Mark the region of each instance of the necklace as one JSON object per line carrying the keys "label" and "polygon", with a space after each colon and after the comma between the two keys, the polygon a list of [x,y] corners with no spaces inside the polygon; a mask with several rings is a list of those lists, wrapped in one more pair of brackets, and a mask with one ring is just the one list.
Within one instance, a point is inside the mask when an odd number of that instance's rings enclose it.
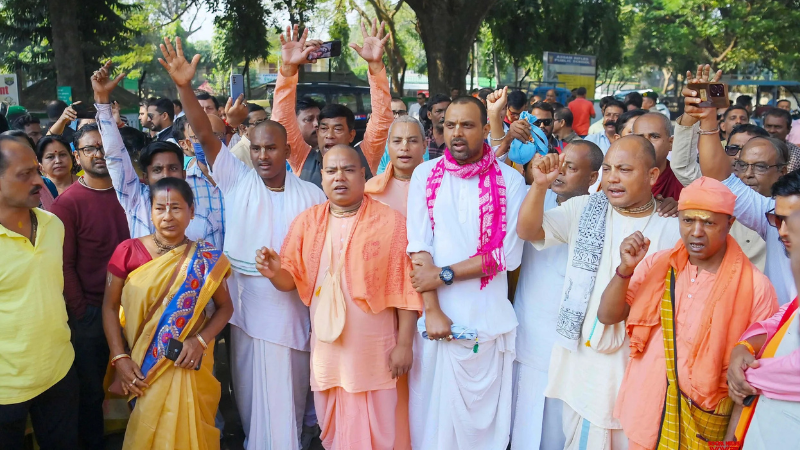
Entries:
{"label": "necklace", "polygon": [[335,210],[331,208],[330,211],[331,215],[337,218],[341,218],[354,216],[358,211],[363,201],[363,200],[356,205],[349,209],[345,210]]}
{"label": "necklace", "polygon": [[645,204],[639,207],[634,208],[630,208],[620,207],[614,206],[614,208],[617,212],[631,214],[637,214],[642,213],[654,207],[655,203],[655,199],[651,195],[651,199]]}
{"label": "necklace", "polygon": [[38,223],[38,219],[32,209],[28,211],[30,212],[31,227],[31,233],[30,240],[33,246],[34,244],[35,246],[35,240],[37,235]]}
{"label": "necklace", "polygon": [[285,188],[285,182],[281,187],[275,188],[271,187],[265,183],[267,182],[262,179],[263,183],[264,181],[265,188],[266,186],[268,190],[272,192],[284,192]]}
{"label": "necklace", "polygon": [[174,245],[170,245],[160,242],[157,238],[155,234],[153,234],[153,240],[158,248],[158,254],[162,254],[166,253],[187,243],[190,240],[186,237],[180,242]]}
{"label": "necklace", "polygon": [[113,186],[112,186],[108,188],[101,189],[93,188],[87,185],[84,179],[84,177],[79,177],[79,179],[78,180],[81,185],[91,190],[98,191],[106,191],[110,189],[113,189]]}
{"label": "necklace", "polygon": [[393,179],[394,178],[401,181],[409,181],[411,178],[411,176],[406,177],[404,176],[398,176],[395,172],[393,175]]}

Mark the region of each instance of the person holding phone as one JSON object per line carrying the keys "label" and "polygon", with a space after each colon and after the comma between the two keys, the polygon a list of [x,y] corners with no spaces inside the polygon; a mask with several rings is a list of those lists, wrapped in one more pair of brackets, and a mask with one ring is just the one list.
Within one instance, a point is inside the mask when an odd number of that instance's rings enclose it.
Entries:
{"label": "person holding phone", "polygon": [[[121,242],[109,261],[102,315],[105,334],[111,351],[114,381],[109,390],[114,394],[126,396],[134,407],[125,434],[125,448],[193,448],[192,442],[205,442],[206,448],[219,448],[220,433],[213,423],[221,393],[220,384],[212,374],[214,340],[232,316],[233,308],[225,279],[230,273],[230,263],[221,251],[204,241],[191,241],[185,234],[194,213],[192,190],[185,181],[175,178],[163,178],[154,184],[150,192],[155,233]],[[181,350],[174,362],[168,358],[167,350],[178,346]],[[120,306],[124,311],[124,325],[120,325]],[[207,307],[212,301],[215,308],[210,314]]]}

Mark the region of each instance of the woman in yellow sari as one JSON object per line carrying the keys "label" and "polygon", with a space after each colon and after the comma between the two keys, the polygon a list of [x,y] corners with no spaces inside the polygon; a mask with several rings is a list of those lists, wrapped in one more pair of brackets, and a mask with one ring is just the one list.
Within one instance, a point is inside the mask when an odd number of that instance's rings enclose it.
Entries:
{"label": "woman in yellow sari", "polygon": [[[132,411],[124,439],[124,449],[189,449],[194,450],[219,449],[219,432],[213,424],[220,396],[220,384],[212,374],[214,338],[231,318],[233,307],[224,280],[231,266],[222,252],[203,241],[191,242],[184,233],[193,215],[193,194],[185,180],[164,178],[151,187],[152,219],[156,230],[154,234],[122,242],[111,259],[103,307],[104,328],[111,352],[115,375],[112,392],[128,396]],[[176,359],[170,351],[183,343]]]}

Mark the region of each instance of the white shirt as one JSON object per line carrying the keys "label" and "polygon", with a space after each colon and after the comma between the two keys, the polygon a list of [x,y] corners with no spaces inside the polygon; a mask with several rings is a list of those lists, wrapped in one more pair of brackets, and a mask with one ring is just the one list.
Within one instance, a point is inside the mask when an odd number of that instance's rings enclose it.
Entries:
{"label": "white shirt", "polygon": [[[568,259],[568,247],[562,245],[540,251],[536,250],[531,243],[525,241],[522,258],[520,274],[515,296],[514,307],[519,324],[516,337],[516,360],[540,371],[547,372],[549,366],[552,348],[555,342],[556,326]],[[548,189],[545,198],[544,209],[546,211],[557,207],[557,194]]]}
{"label": "white shirt", "polygon": [[419,103],[413,102],[408,108],[408,115],[418,120],[420,120],[419,114],[421,106]]}
{"label": "white shirt", "polygon": [[[437,159],[421,163],[413,173],[409,188],[407,225],[408,235],[408,254],[423,251],[431,254],[436,265],[442,267],[455,264],[473,257],[477,250],[480,232],[479,219],[479,176],[462,180],[445,171],[433,209],[435,227],[433,231],[428,213],[426,197],[426,183]],[[480,278],[458,281],[449,286],[442,286],[437,289],[441,309],[455,324],[477,329],[479,341],[491,340],[514,329],[518,325],[512,305],[508,299],[507,272],[500,272],[481,290]],[[507,227],[504,243],[506,270],[514,270],[520,265],[523,245],[516,232],[518,213],[526,192],[523,177],[514,169],[504,164],[499,164],[506,186],[507,212]]]}
{"label": "white shirt", "polygon": [[786,254],[785,248],[780,240],[778,229],[770,225],[767,221],[765,214],[776,207],[774,198],[765,197],[742,182],[734,173],[722,182],[737,196],[734,214],[737,220],[747,227],[757,232],[766,241],[766,262],[764,272],[773,284],[777,295],[779,304],[783,305],[793,300],[797,295],[797,290],[794,283],[789,259]]}
{"label": "white shirt", "polygon": [[[563,400],[582,417],[596,426],[607,429],[621,429],[620,423],[613,416],[613,409],[628,360],[629,350],[623,322],[607,326],[597,321],[597,313],[603,292],[611,280],[620,261],[619,248],[623,240],[636,231],[640,231],[651,240],[648,255],[664,249],[673,248],[680,238],[678,218],[661,218],[657,213],[641,218],[629,218],[618,213],[609,205],[606,217],[606,234],[598,271],[582,328],[577,351],[572,352],[558,345],[553,347],[549,371],[549,381],[545,396]],[[572,264],[574,249],[578,236],[578,224],[584,209],[590,200],[590,196],[573,197],[558,207],[545,212],[543,225],[545,232],[545,240],[532,243],[536,249],[543,250],[559,244],[568,243],[568,266]],[[584,344],[591,339],[591,348]]]}
{"label": "white shirt", "polygon": [[[289,180],[295,176],[287,172],[286,192],[273,192],[268,189],[255,170],[248,167],[232,154],[224,144],[213,165],[212,176],[225,197],[226,244],[225,253],[231,261],[233,269],[243,275],[239,284],[240,295],[234,296],[234,312],[230,322],[239,327],[252,337],[300,350],[308,351],[308,341],[310,334],[310,324],[308,308],[302,303],[296,290],[289,292],[280,292],[254,268],[256,250],[265,246],[279,251],[290,226],[289,216],[293,218],[305,209],[325,201],[324,193],[314,185],[298,179]],[[300,195],[289,190],[299,188],[309,195]],[[240,254],[235,251],[242,248],[242,242],[246,242],[246,248]]]}

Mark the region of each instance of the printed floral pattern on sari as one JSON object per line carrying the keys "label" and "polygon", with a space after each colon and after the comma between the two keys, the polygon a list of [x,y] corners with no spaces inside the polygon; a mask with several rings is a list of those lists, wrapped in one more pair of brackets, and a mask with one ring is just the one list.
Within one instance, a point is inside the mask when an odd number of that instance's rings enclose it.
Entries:
{"label": "printed floral pattern on sari", "polygon": [[198,241],[195,251],[189,260],[185,277],[183,282],[175,294],[167,300],[168,304],[165,308],[153,333],[154,337],[149,346],[141,366],[142,373],[146,376],[165,356],[167,346],[171,338],[178,339],[196,312],[198,297],[208,275],[219,260],[222,252],[204,241]]}

